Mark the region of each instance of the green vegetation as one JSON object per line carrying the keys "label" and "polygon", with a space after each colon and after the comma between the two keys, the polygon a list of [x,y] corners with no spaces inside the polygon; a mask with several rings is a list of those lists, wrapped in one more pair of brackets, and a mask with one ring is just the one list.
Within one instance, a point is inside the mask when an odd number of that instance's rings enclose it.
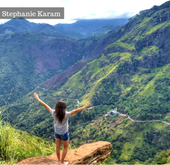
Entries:
{"label": "green vegetation", "polygon": [[133,30],[131,30],[128,32],[126,32],[124,36],[119,40],[124,41],[128,40],[128,41],[132,40],[136,41],[144,37],[143,32],[149,28],[151,19],[153,18],[151,17],[147,17],[149,18],[143,17],[142,19],[142,15],[137,16],[135,19],[137,20],[131,21],[132,25],[133,23],[135,24]]}
{"label": "green vegetation", "polygon": [[[153,55],[153,53],[158,53],[159,52],[159,48],[155,46],[150,46],[150,47],[143,48],[141,52],[141,56],[144,56],[145,55],[145,56],[150,56]],[[154,55],[156,55],[154,54]]]}
{"label": "green vegetation", "polygon": [[170,150],[169,149],[165,151],[163,151],[161,152],[156,154],[152,162],[152,164],[169,164],[170,162]]}
{"label": "green vegetation", "polygon": [[146,35],[148,35],[152,33],[161,28],[164,28],[170,25],[170,21],[166,21],[166,22],[159,24],[155,26],[148,31],[147,30]]}
{"label": "green vegetation", "polygon": [[[31,157],[40,156],[46,156],[55,152],[55,144],[51,138],[47,141],[39,137],[34,136],[29,134],[25,131],[21,131],[13,128],[11,124],[9,123],[8,109],[7,111],[6,107],[10,98],[12,94],[12,89],[10,95],[8,99],[5,104],[4,108],[0,108],[0,164],[7,164],[16,163],[21,160]],[[3,121],[7,119],[8,122]]]}
{"label": "green vegetation", "polygon": [[134,123],[129,120],[125,118],[120,121],[114,118],[110,117],[106,119],[103,117],[99,117],[91,123],[81,129],[77,132],[77,136],[74,137],[74,141],[84,141],[89,142],[101,140],[105,140],[106,139],[112,143],[113,149],[112,153],[109,159],[105,160],[108,164],[112,164],[114,162],[124,164],[134,164],[138,163],[142,164],[146,161],[151,163],[155,159],[154,157],[157,152],[160,148],[165,148],[169,143],[169,134],[168,130],[169,130],[168,126],[162,123]]}
{"label": "green vegetation", "polygon": [[[31,91],[40,84],[60,72],[63,71],[83,58],[80,55],[81,50],[79,49],[82,48],[78,42],[73,41],[65,39],[49,39],[49,37],[41,33],[35,32],[19,31],[21,32],[16,32],[4,34],[0,35],[1,48],[0,55],[0,71],[1,69],[0,78],[0,84],[1,84],[0,88],[1,92],[0,99],[0,105],[4,104],[3,98],[6,100],[11,89],[14,88],[14,91],[10,101],[11,103],[14,102]],[[66,52],[66,45],[70,47],[71,52]],[[58,53],[58,48],[60,50]]]}
{"label": "green vegetation", "polygon": [[16,163],[21,160],[31,157],[40,156],[46,156],[51,154],[55,152],[55,145],[51,140],[50,142],[46,141],[39,137],[29,135],[27,132],[20,131],[13,128],[9,123],[5,123],[1,121],[0,128],[0,162],[4,164],[8,163],[6,164]]}
{"label": "green vegetation", "polygon": [[131,51],[134,50],[135,50],[135,48],[133,44],[124,43],[120,41],[118,41],[112,44],[105,48],[109,49],[107,48],[119,47],[126,48],[126,49]]}

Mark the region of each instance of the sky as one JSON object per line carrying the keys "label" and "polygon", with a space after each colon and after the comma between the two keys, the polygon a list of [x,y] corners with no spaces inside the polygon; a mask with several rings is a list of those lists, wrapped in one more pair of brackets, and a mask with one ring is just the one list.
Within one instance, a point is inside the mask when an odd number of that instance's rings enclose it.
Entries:
{"label": "sky", "polygon": [[[28,21],[38,23],[47,23],[53,25],[57,24],[58,23],[71,23],[75,22],[79,19],[96,19],[117,18],[129,18],[139,13],[140,11],[152,8],[155,4],[156,5],[158,6],[169,0],[44,0],[40,1],[32,0],[26,0],[28,1],[20,0],[4,0],[6,1],[1,1],[0,7],[64,7],[64,19],[53,19],[55,20],[47,19],[28,19]],[[0,19],[0,23],[3,23],[9,20],[1,19]]]}

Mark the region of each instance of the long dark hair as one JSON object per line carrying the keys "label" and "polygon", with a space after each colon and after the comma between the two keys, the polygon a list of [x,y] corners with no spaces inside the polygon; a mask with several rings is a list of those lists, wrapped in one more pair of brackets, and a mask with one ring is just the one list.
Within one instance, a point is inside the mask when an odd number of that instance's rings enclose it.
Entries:
{"label": "long dark hair", "polygon": [[65,116],[66,108],[66,102],[62,99],[63,100],[59,100],[56,104],[55,108],[55,112],[56,116],[55,116],[59,121],[59,123],[63,123],[62,122]]}

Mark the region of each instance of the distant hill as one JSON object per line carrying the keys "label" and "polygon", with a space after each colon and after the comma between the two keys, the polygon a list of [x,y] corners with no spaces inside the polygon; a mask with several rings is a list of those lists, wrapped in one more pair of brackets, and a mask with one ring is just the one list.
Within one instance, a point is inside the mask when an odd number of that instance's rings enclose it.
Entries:
{"label": "distant hill", "polygon": [[0,68],[1,72],[0,77],[0,88],[1,92],[0,99],[0,105],[5,105],[3,100],[7,100],[8,97],[12,88],[14,88],[10,101],[15,101],[23,96],[32,90],[37,86],[49,78],[63,71],[83,58],[82,50],[82,46],[75,41],[70,40],[66,39],[60,39],[53,37],[45,36],[41,33],[35,32],[20,31],[18,32],[3,34],[0,35],[0,44],[1,42],[0,49],[1,49],[0,54]]}
{"label": "distant hill", "polygon": [[[0,25],[0,40],[1,46],[0,57],[1,61],[0,70],[1,70],[0,79],[1,86],[0,87],[1,92],[0,99],[0,105],[4,105],[4,100],[7,100],[8,97],[12,88],[14,88],[13,94],[10,100],[11,102],[15,101],[23,96],[48,79],[49,79],[57,74],[62,72],[69,68],[69,67],[82,60],[90,59],[96,56],[107,44],[112,42],[112,39],[107,39],[108,33],[97,36],[79,40],[80,39],[72,39],[77,37],[72,34],[72,31],[70,31],[70,36],[68,36],[62,32],[56,30],[56,27],[48,24],[40,24],[32,23],[24,19],[13,19],[3,24]],[[84,24],[84,30],[86,28],[85,24],[91,25],[93,21],[88,21]],[[103,23],[103,26],[113,21],[109,20],[108,19],[107,23]],[[102,27],[102,22],[106,21],[100,21],[100,27]],[[116,24],[120,24],[118,19]]]}
{"label": "distant hill", "polygon": [[97,19],[83,20],[79,20],[76,22],[72,24],[58,24],[54,26],[48,24],[42,23],[35,23],[27,21],[26,19],[21,18],[19,19],[12,19],[9,21],[5,23],[0,25],[0,34],[2,34],[19,31],[24,31],[41,32],[45,34],[43,35],[49,35],[62,38],[73,38],[77,39],[90,37],[93,36],[97,36],[105,34],[110,31],[114,31],[118,29],[122,26],[126,24],[129,20],[127,18],[115,19]]}
{"label": "distant hill", "polygon": [[90,19],[78,20],[74,23],[70,24],[59,24],[55,25],[56,30],[59,31],[64,34],[68,36],[74,36],[77,38],[84,38],[101,35],[108,33],[109,31],[113,31],[118,30],[121,26],[125,25],[128,21],[128,19],[126,18],[122,18],[118,19]]}
{"label": "distant hill", "polygon": [[0,25],[0,34],[6,34],[14,32],[24,31],[31,32],[41,32],[44,34],[42,35],[54,36],[59,37],[66,38],[66,36],[57,31],[56,30],[54,26],[47,24],[39,24],[27,21],[26,19],[21,18],[19,19],[12,19],[5,23]]}

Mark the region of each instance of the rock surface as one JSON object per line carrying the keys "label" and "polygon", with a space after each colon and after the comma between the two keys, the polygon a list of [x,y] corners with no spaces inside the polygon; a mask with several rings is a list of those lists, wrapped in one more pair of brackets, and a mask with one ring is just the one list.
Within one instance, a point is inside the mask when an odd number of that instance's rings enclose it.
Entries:
{"label": "rock surface", "polygon": [[[102,141],[97,142],[88,144],[85,144],[76,149],[68,151],[65,161],[68,161],[70,165],[71,164],[95,164],[100,163],[109,156],[112,150],[112,146],[111,143]],[[28,158],[17,163],[18,164],[59,164],[59,162],[57,160],[56,153],[53,153],[52,155],[45,157],[38,157]]]}

